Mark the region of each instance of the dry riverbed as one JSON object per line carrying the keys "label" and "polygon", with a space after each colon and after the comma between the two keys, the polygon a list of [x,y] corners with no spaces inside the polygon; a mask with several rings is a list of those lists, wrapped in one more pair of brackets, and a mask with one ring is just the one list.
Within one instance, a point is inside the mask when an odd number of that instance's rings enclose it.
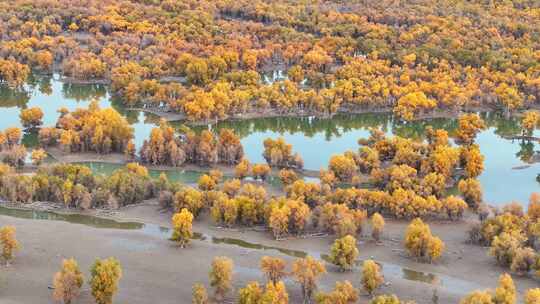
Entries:
{"label": "dry riverbed", "polygon": [[[103,215],[124,221],[146,222],[145,228],[128,230],[99,228],[59,221],[33,220],[0,215],[0,225],[15,225],[22,248],[15,261],[10,267],[0,267],[0,303],[52,303],[50,286],[54,272],[58,270],[62,258],[75,256],[88,279],[89,269],[95,258],[114,256],[120,260],[124,273],[115,303],[190,303],[191,285],[200,281],[208,287],[208,272],[212,259],[216,256],[227,256],[233,259],[235,266],[233,295],[249,280],[265,281],[258,269],[260,258],[265,255],[281,256],[291,264],[296,255],[305,252],[318,258],[329,251],[333,237],[322,237],[276,241],[266,232],[218,229],[212,224],[206,215],[195,223],[194,230],[203,235],[204,240],[194,240],[188,248],[180,249],[167,240],[167,231],[158,227],[170,227],[170,212],[160,212],[155,202],[150,201],[140,205],[123,208],[116,212]],[[435,264],[417,263],[405,256],[401,242],[407,222],[387,220],[382,244],[376,244],[367,237],[359,238],[360,259],[373,258],[382,264],[387,284],[376,293],[394,293],[405,299],[414,300],[418,303],[432,303],[433,290],[437,290],[440,303],[457,303],[462,296],[474,289],[495,287],[498,275],[504,272],[487,253],[487,249],[465,243],[469,220],[456,223],[430,222],[433,233],[441,237],[446,244],[447,250],[442,260]],[[348,273],[340,273],[332,266],[327,264],[328,273],[321,280],[320,289],[330,290],[337,281],[348,280],[360,288],[360,274],[358,268]],[[527,289],[537,286],[537,280],[513,276],[520,295]],[[300,303],[300,287],[290,279],[286,281],[292,303]],[[75,303],[92,303],[92,297],[86,284],[80,299]],[[363,294],[361,302],[365,303],[369,297]]]}

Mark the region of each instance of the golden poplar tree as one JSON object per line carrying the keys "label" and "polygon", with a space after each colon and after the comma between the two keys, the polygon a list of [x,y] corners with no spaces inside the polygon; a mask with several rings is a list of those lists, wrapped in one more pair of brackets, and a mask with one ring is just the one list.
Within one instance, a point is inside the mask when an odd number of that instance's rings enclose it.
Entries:
{"label": "golden poplar tree", "polygon": [[232,260],[226,257],[217,257],[212,260],[211,270],[209,274],[211,286],[215,288],[215,298],[221,301],[230,290],[232,286],[233,262]]}
{"label": "golden poplar tree", "polygon": [[178,213],[174,214],[172,219],[173,231],[172,240],[178,243],[181,248],[184,248],[190,241],[193,236],[192,227],[193,218],[193,214],[184,208]]}
{"label": "golden poplar tree", "polygon": [[309,256],[308,257],[296,260],[293,264],[292,274],[296,282],[298,282],[301,286],[304,303],[310,303],[313,294],[317,288],[317,282],[319,278],[322,274],[327,273],[323,263]]}
{"label": "golden poplar tree", "polygon": [[14,257],[14,252],[20,249],[19,243],[16,239],[16,228],[13,226],[5,226],[0,229],[0,243],[2,246],[2,257],[8,265]]}
{"label": "golden poplar tree", "polygon": [[65,304],[70,304],[75,298],[79,296],[80,292],[83,282],[83,275],[79,268],[77,262],[72,258],[70,259],[64,259],[62,263],[62,267],[60,271],[56,273],[53,279],[53,284],[54,288],[53,297],[56,301],[61,301]]}
{"label": "golden poplar tree", "polygon": [[111,257],[111,258],[101,260],[97,259],[91,269],[91,281],[90,279],[91,292],[97,304],[112,304],[114,295],[118,289],[118,283],[122,276],[122,270],[119,261],[115,258]]}
{"label": "golden poplar tree", "polygon": [[329,260],[335,265],[339,267],[341,271],[350,270],[352,269],[357,258],[359,254],[356,244],[356,239],[350,235],[345,236],[345,237],[335,240],[334,244],[332,245]]}
{"label": "golden poplar tree", "polygon": [[202,284],[198,283],[195,283],[192,289],[192,304],[208,304],[208,298],[206,289]]}
{"label": "golden poplar tree", "polygon": [[378,242],[380,239],[380,237],[384,228],[385,224],[384,218],[378,213],[377,212],[372,215],[371,221],[372,231],[372,237]]}
{"label": "golden poplar tree", "polygon": [[274,257],[265,256],[261,258],[260,264],[260,268],[267,278],[267,279],[275,284],[280,280],[285,277],[287,274],[285,270],[286,264],[284,260],[280,258]]}
{"label": "golden poplar tree", "polygon": [[362,275],[361,279],[362,285],[367,292],[371,295],[373,291],[380,287],[384,282],[384,278],[380,271],[380,267],[377,263],[372,260],[367,260],[363,262],[362,271]]}

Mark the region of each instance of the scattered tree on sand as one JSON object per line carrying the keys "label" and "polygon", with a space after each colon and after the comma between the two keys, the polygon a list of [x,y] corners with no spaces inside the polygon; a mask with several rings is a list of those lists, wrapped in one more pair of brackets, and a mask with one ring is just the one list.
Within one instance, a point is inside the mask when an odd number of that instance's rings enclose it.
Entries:
{"label": "scattered tree on sand", "polygon": [[321,292],[316,295],[315,298],[317,304],[352,304],[357,302],[359,294],[357,289],[348,281],[341,282],[337,281],[334,290],[328,293]]}
{"label": "scattered tree on sand", "polygon": [[226,257],[217,257],[213,259],[210,274],[209,274],[211,286],[215,288],[215,296],[218,301],[223,300],[226,294],[230,291],[232,284],[233,265],[233,261]]}
{"label": "scattered tree on sand", "polygon": [[[483,291],[474,291],[461,300],[460,304],[516,304],[516,289],[513,282],[512,278],[507,274],[502,274],[499,278],[499,282],[497,287],[494,292],[489,290]],[[525,298],[525,303],[530,303],[526,301],[528,293]],[[539,303],[537,302],[530,302],[533,303]]]}
{"label": "scattered tree on sand", "polygon": [[298,282],[301,286],[304,303],[310,303],[312,297],[317,288],[317,282],[319,278],[322,274],[326,273],[326,270],[322,262],[319,261],[309,256],[308,257],[296,260],[293,264],[292,274],[296,282]]}
{"label": "scattered tree on sand", "polygon": [[240,304],[256,304],[261,303],[261,299],[263,294],[263,291],[258,282],[251,282],[246,285],[246,287],[240,289],[239,292],[239,298],[237,303]]}
{"label": "scattered tree on sand", "polygon": [[350,235],[345,236],[345,237],[335,240],[331,248],[331,252],[329,258],[331,262],[339,267],[341,271],[350,270],[353,268],[355,261],[359,254],[359,252],[356,246],[356,239]]}
{"label": "scattered tree on sand", "polygon": [[370,304],[400,304],[402,303],[397,296],[393,295],[382,295],[376,297],[371,300]]}
{"label": "scattered tree on sand", "polygon": [[5,226],[0,229],[0,243],[2,246],[2,257],[5,261],[7,266],[9,263],[14,257],[14,252],[21,247],[16,239],[16,228],[13,226]]}
{"label": "scattered tree on sand", "polygon": [[384,278],[380,271],[380,267],[377,263],[372,260],[367,260],[363,262],[362,270],[362,274],[361,281],[364,288],[370,295],[378,288],[384,283]]}
{"label": "scattered tree on sand", "polygon": [[493,299],[495,304],[512,304],[516,303],[516,289],[512,279],[510,275],[505,273],[499,277],[498,287],[495,289],[495,293]]}
{"label": "scattered tree on sand", "polygon": [[261,304],[289,304],[289,299],[288,294],[286,290],[285,284],[281,281],[280,281],[275,284],[270,281],[267,285],[265,291],[261,299]]}
{"label": "scattered tree on sand", "polygon": [[198,283],[195,283],[192,289],[192,304],[208,304],[208,298],[206,289],[202,284]]}
{"label": "scattered tree on sand", "polygon": [[536,263],[537,258],[534,249],[527,247],[521,247],[514,250],[514,252],[511,265],[510,264],[510,269],[517,274],[524,275],[528,273],[536,267],[537,261]]}
{"label": "scattered tree on sand", "polygon": [[407,228],[405,238],[405,246],[411,256],[430,262],[437,260],[441,256],[444,249],[444,243],[439,238],[432,235],[429,226],[423,222],[420,218],[415,218]]}
{"label": "scattered tree on sand", "polygon": [[384,218],[378,213],[377,212],[372,215],[371,221],[372,229],[372,237],[378,242],[380,239],[380,237],[384,228],[385,224]]}
{"label": "scattered tree on sand", "polygon": [[540,304],[540,288],[533,288],[535,289],[530,289],[526,292],[524,302],[526,304]]}
{"label": "scattered tree on sand", "polygon": [[193,235],[192,228],[193,214],[184,208],[178,213],[174,214],[172,219],[173,231],[172,240],[178,243],[181,248],[184,248],[190,241]]}
{"label": "scattered tree on sand", "polygon": [[83,282],[83,275],[78,266],[77,262],[72,258],[70,259],[64,259],[62,263],[62,267],[60,271],[56,273],[53,279],[53,284],[54,288],[53,297],[56,301],[61,301],[65,304],[70,304],[72,300],[79,296],[80,292]]}
{"label": "scattered tree on sand", "polygon": [[275,284],[280,280],[285,277],[287,273],[285,270],[286,264],[284,260],[280,258],[275,257],[263,256],[260,262],[260,267],[263,273],[264,273],[268,280]]}
{"label": "scattered tree on sand", "polygon": [[91,281],[90,279],[91,292],[97,304],[112,304],[113,295],[118,291],[118,283],[122,275],[122,270],[119,261],[112,257],[107,259],[101,260],[97,259],[91,269]]}
{"label": "scattered tree on sand", "polygon": [[489,292],[485,291],[474,291],[468,295],[460,301],[460,304],[492,304],[494,303],[492,297],[492,296]]}
{"label": "scattered tree on sand", "polygon": [[41,165],[41,164],[46,157],[47,157],[47,153],[42,149],[34,149],[31,154],[32,163],[37,166]]}

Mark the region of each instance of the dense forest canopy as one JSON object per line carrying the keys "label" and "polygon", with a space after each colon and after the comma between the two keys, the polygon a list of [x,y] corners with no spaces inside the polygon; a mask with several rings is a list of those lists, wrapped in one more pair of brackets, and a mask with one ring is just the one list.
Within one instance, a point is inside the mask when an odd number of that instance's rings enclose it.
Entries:
{"label": "dense forest canopy", "polygon": [[[262,0],[186,1],[127,1],[19,0],[0,3],[0,80],[19,88],[31,70],[45,72],[57,70],[73,81],[97,81],[110,83],[115,94],[128,106],[149,107],[179,112],[194,121],[222,119],[240,114],[257,113],[264,115],[305,114],[326,116],[345,109],[363,110],[378,109],[392,110],[400,119],[409,120],[438,110],[455,112],[464,109],[484,108],[511,111],[537,106],[540,101],[540,6],[537,1],[461,1],[457,0],[387,1],[266,1]],[[286,79],[268,81],[267,73],[282,69]]]}

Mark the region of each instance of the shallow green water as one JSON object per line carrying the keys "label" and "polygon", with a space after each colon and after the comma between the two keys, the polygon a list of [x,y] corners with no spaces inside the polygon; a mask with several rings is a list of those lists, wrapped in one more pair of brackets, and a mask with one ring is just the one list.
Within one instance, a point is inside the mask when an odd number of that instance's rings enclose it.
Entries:
{"label": "shallow green water", "polygon": [[38,220],[42,220],[61,221],[89,226],[96,228],[119,229],[137,230],[143,228],[145,224],[134,222],[121,222],[109,219],[79,214],[63,214],[52,212],[21,209],[13,209],[0,206],[0,215],[2,215],[20,218]]}
{"label": "shallow green water", "polygon": [[[185,170],[178,168],[179,169],[165,170],[154,170],[152,169],[148,170],[151,178],[158,178],[163,173],[165,174],[170,182],[179,182],[185,184],[196,184],[201,175],[208,172],[206,171],[197,171]],[[84,165],[92,169],[93,173],[106,176],[111,175],[114,171],[124,167],[123,165],[110,163],[98,162],[81,162],[77,164]],[[266,181],[267,184],[278,189],[282,189],[282,184],[278,177],[274,176],[269,176]],[[223,176],[223,180],[234,178],[232,176]],[[310,181],[310,177],[306,177],[305,180]],[[249,178],[245,179],[249,181]]]}
{"label": "shallow green water", "polygon": [[[198,179],[204,173],[195,171],[183,170],[149,170],[149,175],[153,178],[158,178],[162,172],[167,176],[168,180],[174,182],[180,182],[186,184],[192,184],[197,183]],[[78,164],[81,164],[87,166],[96,174],[105,175],[107,176],[112,174],[116,170],[124,167],[123,165],[117,164],[94,162],[82,162]]]}
{"label": "shallow green water", "polygon": [[[331,119],[323,119],[304,117],[254,119],[250,120],[221,122],[216,125],[196,128],[233,128],[241,137],[247,158],[253,162],[264,162],[262,155],[263,147],[262,142],[265,138],[282,136],[294,146],[294,151],[299,152],[303,158],[306,168],[316,170],[326,166],[330,157],[334,154],[358,149],[357,139],[368,136],[370,126],[380,128],[389,134],[422,139],[426,126],[431,125],[436,128],[442,128],[452,131],[456,126],[456,119],[433,119],[404,124],[395,122],[389,114],[363,114],[361,115],[337,115]],[[527,165],[527,161],[533,153],[538,150],[538,143],[525,143],[503,139],[501,135],[519,134],[519,121],[515,119],[504,119],[495,114],[483,115],[490,128],[479,135],[477,141],[485,158],[485,171],[479,178],[483,187],[485,201],[498,205],[514,200],[526,203],[531,192],[540,191],[540,185],[535,179],[540,170],[540,165],[534,164],[520,170],[512,168]],[[139,147],[159,120],[156,115],[135,111],[127,111],[111,100],[106,85],[69,85],[58,80],[58,76],[50,77],[36,77],[30,80],[24,92],[15,92],[5,87],[0,88],[0,129],[12,126],[20,126],[18,115],[21,109],[36,106],[41,107],[45,113],[44,125],[53,125],[58,117],[57,109],[62,106],[71,109],[87,106],[90,100],[95,98],[99,100],[102,107],[111,106],[126,116],[135,130],[135,144]],[[195,175],[188,171],[173,171],[168,173],[182,181],[189,182],[195,180]],[[28,147],[37,143],[35,134],[26,134],[23,141]],[[112,166],[93,164],[96,170],[108,171]],[[540,132],[536,131],[535,135],[540,137]],[[180,122],[173,125],[179,126]]]}

